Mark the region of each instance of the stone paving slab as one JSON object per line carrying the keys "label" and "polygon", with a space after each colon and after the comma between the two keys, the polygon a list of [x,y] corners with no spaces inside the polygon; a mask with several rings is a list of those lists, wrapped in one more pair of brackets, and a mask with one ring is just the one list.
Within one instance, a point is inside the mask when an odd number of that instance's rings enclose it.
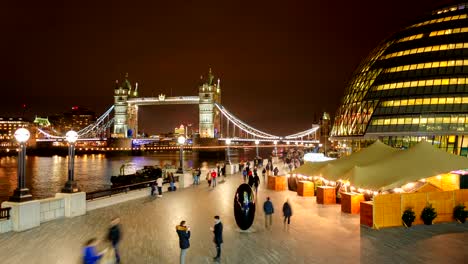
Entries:
{"label": "stone paving slab", "polygon": [[[314,197],[301,197],[290,191],[276,192],[264,189],[263,182],[258,195],[258,208],[252,232],[242,232],[237,228],[233,214],[233,205],[234,193],[242,178],[240,175],[231,175],[225,183],[221,183],[214,189],[207,187],[206,183],[172,193],[165,193],[163,197],[158,199],[144,198],[88,212],[85,216],[48,222],[34,229],[18,233],[12,232],[0,235],[0,249],[1,263],[15,264],[36,263],[81,263],[80,258],[82,245],[87,239],[93,237],[104,238],[111,218],[119,215],[122,221],[123,239],[121,246],[122,264],[178,263],[179,249],[175,226],[183,219],[192,227],[191,247],[188,252],[186,263],[213,263],[212,258],[215,254],[215,248],[212,242],[212,233],[209,229],[213,224],[213,216],[219,214],[224,224],[224,242],[221,263],[253,263],[257,264],[286,263],[466,263],[468,258],[468,224],[447,223],[430,226],[415,226],[410,229],[396,228],[373,230],[359,225],[359,215],[341,214],[339,205],[316,205]],[[270,195],[275,207],[272,230],[265,230],[262,205],[266,197]],[[281,216],[282,204],[286,198],[290,199],[293,210],[290,229],[283,227]]]}

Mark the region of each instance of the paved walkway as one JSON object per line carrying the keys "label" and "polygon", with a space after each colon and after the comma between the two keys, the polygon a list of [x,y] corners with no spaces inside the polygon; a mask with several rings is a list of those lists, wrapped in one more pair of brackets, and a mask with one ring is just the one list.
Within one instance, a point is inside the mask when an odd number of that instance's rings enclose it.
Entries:
{"label": "paved walkway", "polygon": [[[167,264],[178,263],[179,250],[175,226],[184,218],[192,228],[191,247],[188,252],[186,264],[213,263],[212,258],[215,254],[215,248],[212,242],[212,232],[208,229],[213,225],[213,215],[220,215],[224,224],[224,242],[221,263],[252,263],[256,264],[285,263],[465,263],[468,259],[468,224],[463,225],[453,223],[430,226],[417,226],[411,229],[397,228],[382,229],[378,231],[359,226],[359,216],[340,214],[340,206],[320,206],[315,203],[315,198],[305,198],[296,196],[294,192],[275,192],[263,189],[259,191],[259,205],[253,231],[249,233],[239,232],[233,216],[233,201],[234,193],[241,180],[241,176],[228,176],[227,182],[220,184],[214,189],[210,189],[204,184],[172,193],[166,193],[162,198],[154,200],[144,198],[89,212],[86,216],[48,222],[35,229],[19,233],[12,232],[0,235],[0,253],[1,263],[15,264],[44,263],[80,263],[81,247],[85,240],[92,237],[104,238],[109,220],[116,215],[121,217],[123,228],[123,240],[121,244],[122,263],[127,264],[163,263]],[[266,196],[271,196],[276,211],[272,230],[264,230],[261,206]],[[294,215],[289,229],[283,229],[280,215],[282,204],[287,197],[291,200]]]}

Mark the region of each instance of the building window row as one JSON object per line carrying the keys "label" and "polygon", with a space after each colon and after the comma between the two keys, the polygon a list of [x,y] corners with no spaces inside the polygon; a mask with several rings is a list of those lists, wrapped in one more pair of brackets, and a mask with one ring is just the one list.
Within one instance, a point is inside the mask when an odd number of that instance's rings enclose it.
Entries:
{"label": "building window row", "polygon": [[413,64],[407,65],[403,65],[386,69],[385,70],[386,73],[398,72],[405,71],[414,70],[425,69],[438,68],[445,67],[464,66],[468,66],[468,60],[451,60],[447,61],[439,61],[423,63]]}
{"label": "building window row", "polygon": [[464,33],[468,32],[468,27],[464,27],[462,28],[446,29],[444,30],[434,31],[429,34],[429,37],[445,35],[453,34]]}
{"label": "building window row", "polygon": [[445,97],[425,98],[407,99],[397,100],[393,100],[385,101],[381,102],[381,106],[384,107],[396,107],[400,106],[423,105],[430,105],[453,104],[468,104],[468,96],[466,97]]}
{"label": "building window row", "polygon": [[458,5],[449,7],[442,9],[437,10],[432,13],[435,14],[441,14],[449,12],[457,11],[458,10],[462,10],[468,7],[468,4],[464,3]]}
{"label": "building window row", "polygon": [[[446,35],[462,33],[467,33],[468,31],[468,27],[465,27],[461,28],[447,29],[443,30],[433,31],[429,33],[429,37],[439,36]],[[419,39],[420,39],[425,35],[422,33],[414,35],[413,35],[402,38],[396,41],[399,42],[404,42]]]}
{"label": "building window row", "polygon": [[382,60],[391,58],[404,56],[414,54],[439,51],[459,49],[468,48],[468,43],[454,43],[452,44],[444,44],[431,46],[416,48],[408,50],[400,51],[391,53],[384,55],[380,58]]}
{"label": "building window row", "polygon": [[465,122],[468,121],[468,114],[461,114],[457,115],[435,116],[404,117],[386,118],[372,119],[371,125],[375,126],[398,125],[407,125],[430,124],[460,124],[468,128],[468,123]]}
{"label": "building window row", "polygon": [[468,17],[468,15],[466,14],[460,14],[462,15],[458,15],[441,18],[434,19],[430,20],[415,24],[407,28],[410,28],[422,26],[430,24],[445,22],[450,21],[456,20],[467,19]]}
{"label": "building window row", "polygon": [[420,80],[400,82],[390,83],[386,84],[378,85],[374,87],[374,90],[383,90],[396,89],[416,87],[420,87],[438,85],[457,85],[468,84],[468,78],[461,77],[459,78],[448,78],[436,79]]}
{"label": "building window row", "polygon": [[421,33],[421,34],[414,35],[402,38],[397,41],[398,42],[404,42],[413,40],[422,38],[425,35]]}

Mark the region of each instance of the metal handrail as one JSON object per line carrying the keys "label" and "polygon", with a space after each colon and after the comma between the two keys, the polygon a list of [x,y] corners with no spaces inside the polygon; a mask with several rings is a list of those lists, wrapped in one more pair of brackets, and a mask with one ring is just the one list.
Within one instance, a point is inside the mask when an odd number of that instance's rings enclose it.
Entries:
{"label": "metal handrail", "polygon": [[[134,190],[138,190],[149,187],[151,183],[155,183],[157,181],[155,180],[150,180],[152,181],[148,181],[132,184],[126,185],[108,189],[89,192],[86,193],[86,200],[91,200],[104,197],[110,197],[114,195],[122,193],[126,193],[129,191]],[[177,182],[179,178],[179,176],[174,176],[174,181]],[[168,178],[164,179],[163,184],[168,182]]]}
{"label": "metal handrail", "polygon": [[8,219],[6,220],[10,219],[10,213],[11,207],[8,207],[4,208],[0,208],[0,219]]}

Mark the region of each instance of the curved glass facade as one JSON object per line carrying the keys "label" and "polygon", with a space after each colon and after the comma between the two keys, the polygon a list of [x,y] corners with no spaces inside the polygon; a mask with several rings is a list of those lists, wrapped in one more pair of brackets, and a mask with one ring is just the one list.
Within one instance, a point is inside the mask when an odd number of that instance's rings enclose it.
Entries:
{"label": "curved glass facade", "polygon": [[378,46],[360,65],[346,89],[341,105],[336,113],[331,135],[334,140],[355,140],[380,139],[393,146],[405,146],[405,142],[415,142],[424,138],[457,154],[466,155],[464,148],[468,146],[468,2],[435,10],[431,15],[398,32]]}

